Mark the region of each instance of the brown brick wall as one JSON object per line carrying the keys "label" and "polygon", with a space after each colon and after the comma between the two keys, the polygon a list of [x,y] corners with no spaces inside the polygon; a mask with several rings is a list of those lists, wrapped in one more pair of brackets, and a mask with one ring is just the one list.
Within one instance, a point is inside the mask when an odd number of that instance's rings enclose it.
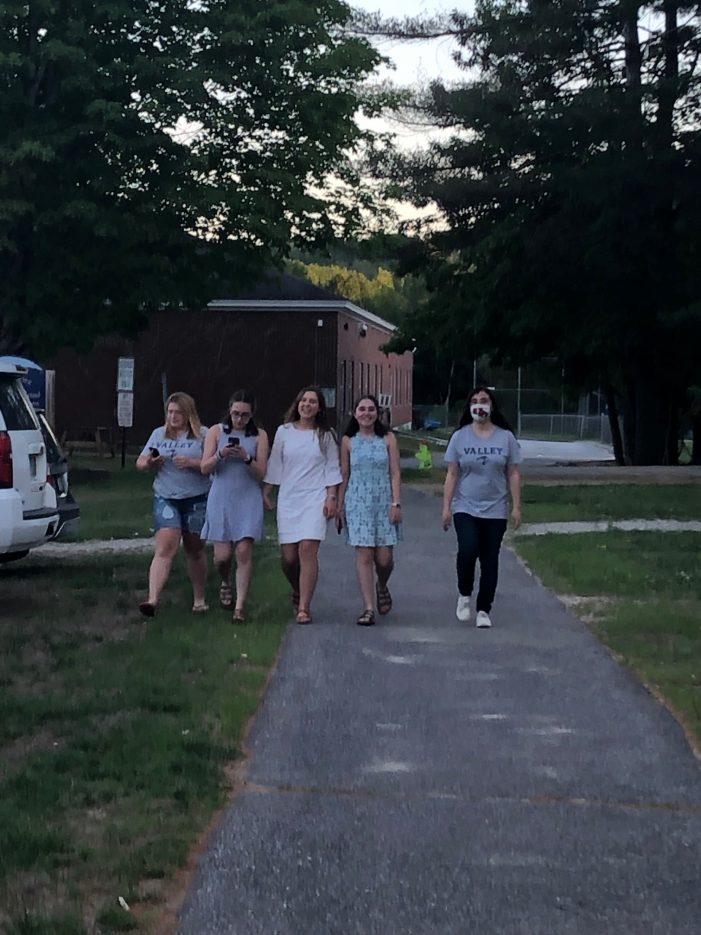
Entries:
{"label": "brown brick wall", "polygon": [[338,336],[338,400],[339,414],[345,413],[345,419],[341,417],[342,424],[350,413],[354,401],[363,392],[370,392],[378,396],[382,393],[391,394],[391,422],[395,426],[411,423],[413,357],[411,353],[385,355],[379,348],[389,340],[391,333],[371,323],[364,323],[348,313],[342,311],[339,315]]}
{"label": "brown brick wall", "polygon": [[[129,444],[142,444],[163,418],[161,377],[165,372],[168,392],[182,390],[194,396],[203,422],[209,425],[223,416],[230,393],[243,386],[257,394],[259,420],[272,434],[297,391],[310,382],[337,389],[337,406],[340,402],[342,360],[354,365],[356,392],[362,378],[364,390],[376,388],[376,378],[381,384],[381,391],[396,394],[395,386],[401,386],[400,403],[392,405],[393,424],[411,421],[411,354],[384,356],[378,348],[390,335],[370,323],[365,338],[360,336],[359,321],[344,313],[312,310],[206,310],[200,311],[163,311],[152,316],[150,327],[133,342],[116,339],[102,341],[86,355],[65,348],[49,366],[56,371],[56,424],[59,434],[66,430],[73,439],[83,430],[106,426],[117,440],[120,433],[116,425],[116,378],[118,356],[135,356],[134,427],[128,432]],[[335,407],[329,413],[336,425]],[[340,416],[341,429],[346,420]]]}

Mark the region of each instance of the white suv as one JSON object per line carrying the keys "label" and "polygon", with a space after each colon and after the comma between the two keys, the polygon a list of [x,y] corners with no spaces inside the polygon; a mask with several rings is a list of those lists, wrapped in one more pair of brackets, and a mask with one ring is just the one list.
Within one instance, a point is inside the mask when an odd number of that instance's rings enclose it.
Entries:
{"label": "white suv", "polygon": [[54,536],[59,522],[55,490],[47,480],[47,453],[39,422],[22,383],[25,370],[17,365],[0,362],[0,562],[21,558],[31,549],[46,542]]}

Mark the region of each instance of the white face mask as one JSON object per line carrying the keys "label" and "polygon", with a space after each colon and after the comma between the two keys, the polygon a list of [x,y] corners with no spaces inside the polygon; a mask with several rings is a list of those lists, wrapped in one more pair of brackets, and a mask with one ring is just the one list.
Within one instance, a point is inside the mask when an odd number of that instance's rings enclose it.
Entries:
{"label": "white face mask", "polygon": [[472,403],[470,406],[470,412],[474,421],[479,422],[485,422],[490,417],[491,411],[491,402],[485,402],[483,403]]}

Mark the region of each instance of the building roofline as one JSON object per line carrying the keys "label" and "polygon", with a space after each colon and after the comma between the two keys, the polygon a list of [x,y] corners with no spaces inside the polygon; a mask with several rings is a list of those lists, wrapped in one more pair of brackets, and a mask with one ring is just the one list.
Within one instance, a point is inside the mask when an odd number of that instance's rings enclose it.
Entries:
{"label": "building roofline", "polygon": [[365,322],[370,323],[390,332],[396,331],[396,326],[374,314],[346,300],[330,300],[318,299],[296,300],[274,299],[219,299],[208,302],[207,308],[216,311],[263,311],[276,310],[281,311],[337,312],[344,311]]}

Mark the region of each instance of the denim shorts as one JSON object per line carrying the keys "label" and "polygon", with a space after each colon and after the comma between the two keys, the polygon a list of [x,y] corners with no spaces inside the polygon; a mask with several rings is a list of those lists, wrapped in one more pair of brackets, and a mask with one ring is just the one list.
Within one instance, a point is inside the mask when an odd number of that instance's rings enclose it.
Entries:
{"label": "denim shorts", "polygon": [[153,506],[154,528],[156,530],[167,528],[177,529],[184,533],[194,533],[198,535],[202,532],[206,510],[207,494],[194,497],[180,499],[166,498],[156,495]]}

